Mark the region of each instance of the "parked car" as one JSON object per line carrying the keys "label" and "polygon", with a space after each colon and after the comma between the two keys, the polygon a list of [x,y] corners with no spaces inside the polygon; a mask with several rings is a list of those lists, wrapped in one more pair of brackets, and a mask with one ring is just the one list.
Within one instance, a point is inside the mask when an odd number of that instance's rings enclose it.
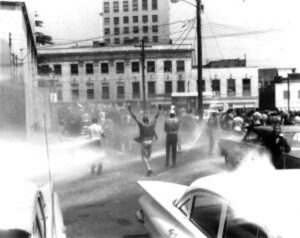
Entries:
{"label": "parked car", "polygon": [[[242,164],[245,160],[249,160],[249,152],[254,152],[261,155],[268,152],[265,143],[272,134],[272,126],[260,126],[252,129],[251,133],[244,137],[238,137],[226,139],[220,139],[219,144],[220,154],[225,157],[225,162],[226,166],[230,169],[236,168]],[[280,159],[280,167],[285,169],[296,168],[300,168],[300,126],[282,126],[282,130],[281,132],[291,147],[291,151],[288,153],[283,152],[283,153]],[[261,159],[264,156],[252,156],[251,160]]]}
{"label": "parked car", "polygon": [[0,197],[0,237],[7,238],[28,238],[33,237],[44,238],[48,237],[57,238],[66,238],[62,215],[57,195],[51,196],[50,186],[45,186],[40,189],[30,182],[19,179],[12,179],[4,178],[0,183],[1,196]]}
{"label": "parked car", "polygon": [[284,238],[291,238],[300,237],[300,230],[298,226],[298,222],[300,217],[300,194],[294,186],[292,181],[299,181],[300,177],[300,170],[279,170],[272,169],[253,175],[253,171],[250,173],[243,171],[218,174],[198,179],[189,186],[157,181],[139,181],[138,184],[144,189],[145,194],[140,197],[139,202],[141,209],[136,214],[139,221],[143,223],[150,237],[161,238],[173,237],[188,238],[273,238],[277,237]]}

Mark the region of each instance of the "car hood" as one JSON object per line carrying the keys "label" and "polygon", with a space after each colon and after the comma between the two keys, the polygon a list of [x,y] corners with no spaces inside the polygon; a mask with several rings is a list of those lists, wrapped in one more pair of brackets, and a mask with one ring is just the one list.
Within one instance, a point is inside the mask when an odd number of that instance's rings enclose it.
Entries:
{"label": "car hood", "polygon": [[188,186],[172,183],[156,181],[138,181],[139,186],[144,189],[144,191],[148,194],[154,199],[161,205],[164,207],[171,206],[172,206],[174,200],[179,199],[187,189],[189,187]]}

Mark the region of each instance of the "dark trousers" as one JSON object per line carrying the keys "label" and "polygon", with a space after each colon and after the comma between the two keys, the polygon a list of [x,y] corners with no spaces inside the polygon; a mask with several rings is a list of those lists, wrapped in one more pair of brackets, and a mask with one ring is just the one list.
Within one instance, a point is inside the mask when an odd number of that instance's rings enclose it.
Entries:
{"label": "dark trousers", "polygon": [[169,158],[171,149],[172,151],[172,165],[176,165],[176,161],[177,145],[178,138],[177,134],[167,134],[166,139],[166,165],[170,164],[169,163]]}

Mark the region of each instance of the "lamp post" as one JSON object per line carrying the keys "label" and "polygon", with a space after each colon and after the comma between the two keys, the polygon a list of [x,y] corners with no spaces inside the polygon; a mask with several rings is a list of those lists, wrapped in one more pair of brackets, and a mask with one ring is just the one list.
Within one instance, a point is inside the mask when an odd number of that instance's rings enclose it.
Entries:
{"label": "lamp post", "polygon": [[197,81],[198,101],[198,112],[199,120],[202,121],[203,117],[203,97],[202,78],[202,43],[201,24],[201,11],[202,7],[201,0],[194,0],[196,1],[196,5],[184,0],[171,0],[172,3],[176,3],[179,1],[183,1],[195,7],[196,7],[196,11],[197,25],[196,30],[197,28],[197,66],[198,74]]}

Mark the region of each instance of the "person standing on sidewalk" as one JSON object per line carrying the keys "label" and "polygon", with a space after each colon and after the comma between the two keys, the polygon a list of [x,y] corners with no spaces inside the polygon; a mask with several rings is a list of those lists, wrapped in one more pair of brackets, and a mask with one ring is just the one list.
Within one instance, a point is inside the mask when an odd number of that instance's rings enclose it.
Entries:
{"label": "person standing on sidewalk", "polygon": [[155,132],[155,128],[157,119],[159,115],[161,109],[161,105],[158,106],[158,109],[156,113],[154,118],[150,121],[148,116],[144,115],[142,121],[138,120],[136,116],[133,113],[131,109],[131,105],[128,105],[128,110],[133,119],[135,120],[138,125],[140,134],[139,137],[135,138],[134,140],[139,143],[141,144],[141,156],[142,160],[144,163],[147,170],[146,175],[146,176],[150,176],[153,172],[149,163],[149,161],[151,157],[152,149],[152,145],[153,141],[157,140],[157,135]]}
{"label": "person standing on sidewalk", "polygon": [[169,161],[170,151],[172,151],[172,167],[176,167],[176,159],[177,147],[178,137],[178,133],[180,122],[178,118],[176,116],[175,108],[171,108],[170,112],[169,113],[169,118],[166,119],[164,126],[164,130],[166,133],[166,156],[165,167],[167,168],[169,165]]}

